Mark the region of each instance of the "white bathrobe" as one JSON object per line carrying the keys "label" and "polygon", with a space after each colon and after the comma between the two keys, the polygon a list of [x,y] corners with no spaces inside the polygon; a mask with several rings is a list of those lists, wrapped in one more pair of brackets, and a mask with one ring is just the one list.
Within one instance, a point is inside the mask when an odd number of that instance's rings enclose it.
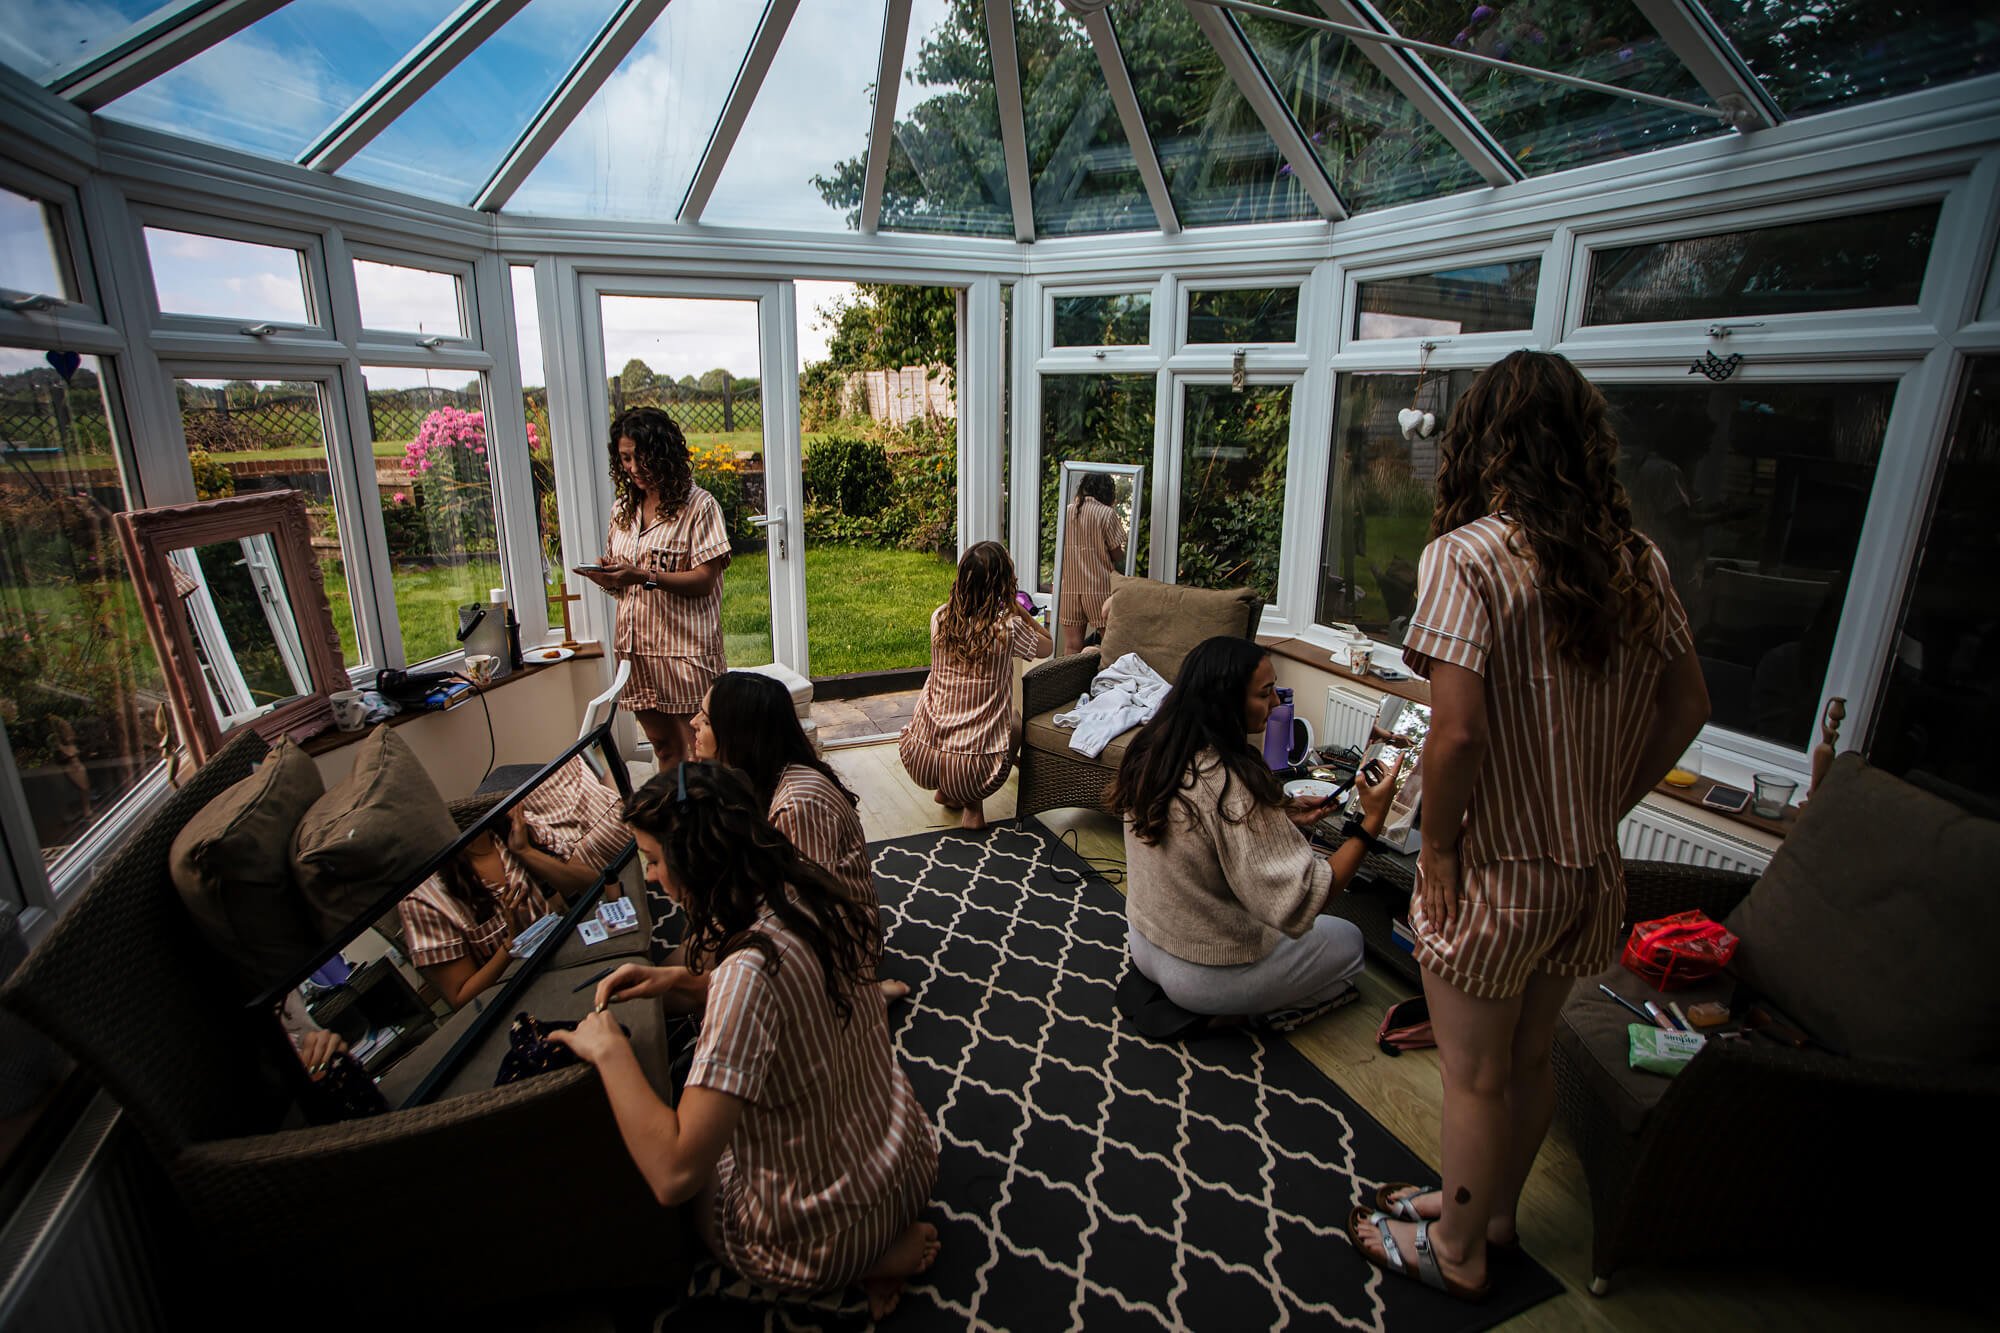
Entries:
{"label": "white bathrobe", "polygon": [[1153,719],[1171,686],[1135,653],[1128,653],[1097,674],[1074,710],[1058,714],[1052,719],[1055,726],[1076,731],[1068,745],[1075,752],[1094,760],[1123,732]]}

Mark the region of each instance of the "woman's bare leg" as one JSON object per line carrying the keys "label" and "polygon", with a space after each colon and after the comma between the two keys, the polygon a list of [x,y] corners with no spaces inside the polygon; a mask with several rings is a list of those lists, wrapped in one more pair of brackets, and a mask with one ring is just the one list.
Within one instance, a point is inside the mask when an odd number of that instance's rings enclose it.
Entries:
{"label": "woman's bare leg", "polygon": [[982,800],[964,807],[961,813],[961,828],[969,830],[978,830],[986,827],[986,819]]}
{"label": "woman's bare leg", "polygon": [[878,1320],[884,1318],[895,1309],[906,1280],[927,1270],[935,1259],[940,1247],[937,1231],[931,1223],[914,1222],[897,1237],[862,1277],[861,1282],[867,1295],[871,1317]]}
{"label": "woman's bare leg", "polygon": [[692,732],[689,714],[674,714],[649,709],[634,711],[634,717],[653,748],[656,771],[664,772],[692,754]]}

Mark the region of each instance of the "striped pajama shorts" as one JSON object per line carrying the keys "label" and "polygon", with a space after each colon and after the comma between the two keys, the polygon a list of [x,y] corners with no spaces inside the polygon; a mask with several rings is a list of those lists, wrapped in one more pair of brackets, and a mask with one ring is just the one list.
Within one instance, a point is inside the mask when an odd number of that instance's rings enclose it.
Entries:
{"label": "striped pajama shorts", "polygon": [[1413,897],[1410,922],[1416,938],[1415,959],[1421,967],[1474,997],[1494,999],[1522,995],[1534,974],[1583,977],[1605,970],[1615,958],[1626,899],[1622,862],[1615,851],[1589,867],[1573,867],[1546,860],[1503,860],[1477,865],[1460,863],[1460,907],[1448,933],[1437,931],[1422,910],[1420,889]]}

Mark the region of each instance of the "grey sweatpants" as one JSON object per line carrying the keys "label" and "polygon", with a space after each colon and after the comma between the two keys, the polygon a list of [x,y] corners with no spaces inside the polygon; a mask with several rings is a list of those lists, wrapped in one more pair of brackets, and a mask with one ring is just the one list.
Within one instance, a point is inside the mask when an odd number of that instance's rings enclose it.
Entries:
{"label": "grey sweatpants", "polygon": [[1241,965],[1211,966],[1188,962],[1153,945],[1134,927],[1128,927],[1129,948],[1135,969],[1159,986],[1173,1003],[1193,1013],[1208,1015],[1257,1015],[1324,1003],[1350,988],[1363,967],[1363,941],[1359,928],[1347,920],[1323,915],[1316,918],[1311,929],[1300,938],[1281,937],[1273,951],[1262,960]]}

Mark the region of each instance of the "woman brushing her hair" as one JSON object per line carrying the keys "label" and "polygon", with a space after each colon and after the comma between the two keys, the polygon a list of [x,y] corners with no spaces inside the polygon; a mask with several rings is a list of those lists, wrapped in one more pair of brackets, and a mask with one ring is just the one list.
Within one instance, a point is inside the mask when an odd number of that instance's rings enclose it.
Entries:
{"label": "woman brushing her hair", "polygon": [[[743,773],[766,806],[768,820],[808,860],[827,872],[850,899],[874,913],[877,905],[865,835],[857,809],[857,799],[830,765],[816,755],[798,720],[789,692],[775,678],[751,672],[729,671],[716,678],[693,719],[694,757],[730,766]],[[910,993],[905,982],[886,980],[879,983],[890,1001]]]}
{"label": "woman brushing her hair", "polygon": [[1550,1057],[1554,1026],[1574,980],[1610,965],[1626,899],[1615,826],[1666,773],[1708,717],[1708,699],[1684,614],[1658,549],[1632,528],[1629,502],[1613,471],[1618,449],[1601,394],[1562,357],[1523,350],[1482,371],[1456,406],[1442,435],[1432,539],[1421,557],[1418,600],[1404,645],[1407,663],[1430,681],[1433,714],[1423,759],[1423,834],[1411,920],[1442,1069],[1442,1190],[1383,1186],[1376,1210],[1356,1209],[1349,1237],[1369,1261],[1470,1300],[1486,1295],[1489,1245],[1515,1242],[1518,1198],[1549,1124],[1555,1099]]}
{"label": "woman brushing her hair", "polygon": [[701,1032],[679,1106],[670,1107],[654,1092],[608,1005],[645,996],[692,1009],[675,969],[626,964],[599,984],[596,1011],[572,1032],[551,1034],[599,1070],[625,1145],[664,1207],[696,1200],[695,1219],[708,1247],[727,1267],[788,1294],[817,1294],[860,1282],[878,1319],[893,1309],[905,1280],[928,1267],[938,1249],[936,1229],[918,1219],[936,1175],[938,1139],[890,1047],[885,1002],[872,980],[882,941],[874,912],[856,902],[768,823],[764,802],[740,772],[716,764],[691,761],[655,776],[633,795],[626,814],[652,883],[687,912],[687,956],[709,975]]}
{"label": "woman brushing her hair", "polygon": [[1013,758],[1012,660],[1035,660],[1051,652],[1051,637],[1016,602],[1015,572],[1006,548],[994,541],[982,541],[969,548],[960,560],[950,599],[931,615],[932,664],[912,717],[899,739],[899,756],[912,781],[930,791],[947,810],[960,812],[963,828],[985,827],[984,799],[1003,786]]}
{"label": "woman brushing her hair", "polygon": [[1291,805],[1248,734],[1262,731],[1275,700],[1274,672],[1268,654],[1249,639],[1219,635],[1192,649],[1157,715],[1131,741],[1110,792],[1109,804],[1124,820],[1128,875],[1127,911],[1132,965],[1180,1009],[1214,1018],[1256,1017],[1281,1030],[1295,1026],[1350,997],[1362,963],[1362,935],[1351,922],[1325,914],[1331,901],[1350,881],[1365,855],[1367,840],[1382,828],[1394,789],[1393,765],[1362,788],[1362,814],[1343,845],[1326,858],[1316,854],[1301,829],[1329,813],[1325,803]]}

